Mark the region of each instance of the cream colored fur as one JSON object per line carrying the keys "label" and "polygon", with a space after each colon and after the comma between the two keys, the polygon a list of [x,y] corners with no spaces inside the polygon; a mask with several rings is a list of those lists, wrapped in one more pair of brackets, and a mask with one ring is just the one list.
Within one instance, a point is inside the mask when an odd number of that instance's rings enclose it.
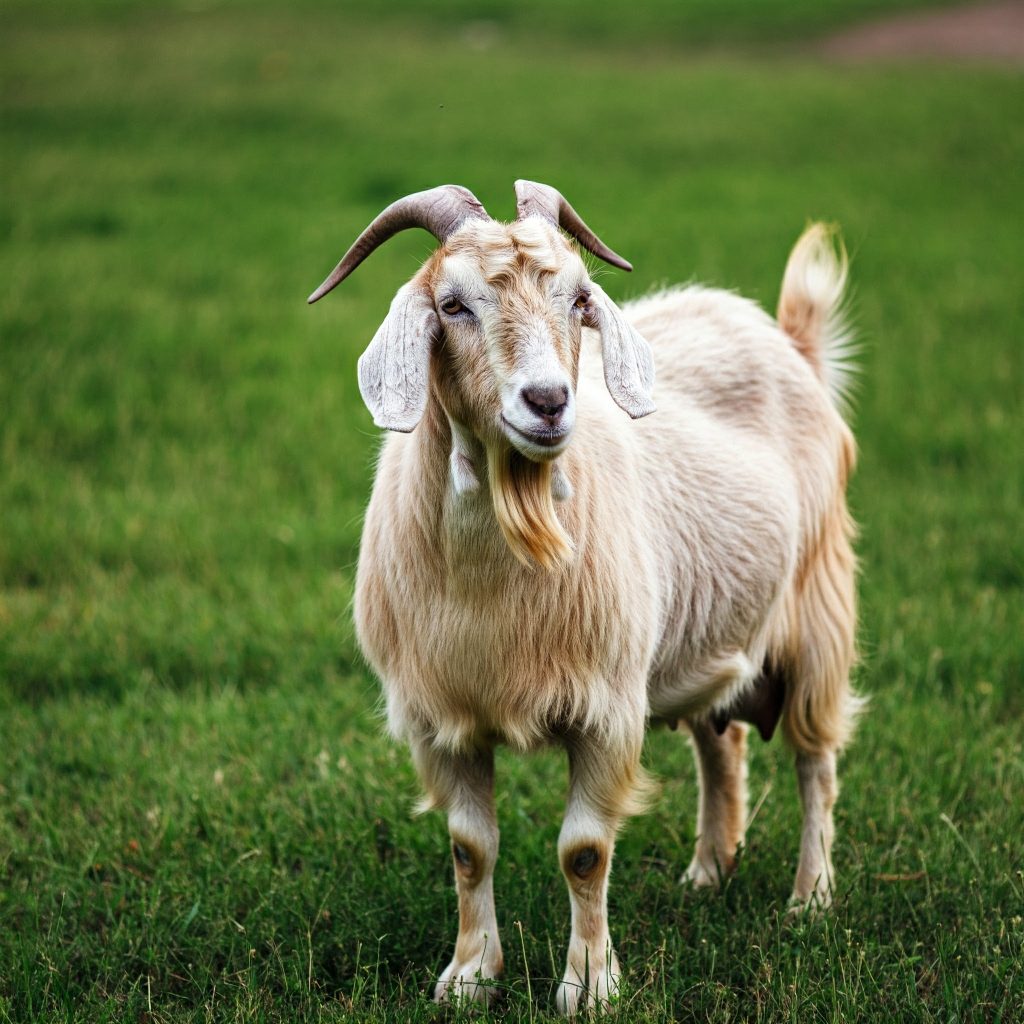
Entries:
{"label": "cream colored fur", "polygon": [[[559,1004],[567,1012],[615,993],[619,968],[608,936],[605,899],[616,829],[650,797],[640,755],[648,720],[686,721],[696,737],[702,787],[697,850],[687,877],[696,884],[713,884],[732,867],[746,818],[745,726],[715,737],[706,717],[752,684],[768,656],[786,672],[783,733],[798,755],[805,824],[794,902],[827,901],[834,881],[830,856],[836,754],[848,737],[856,704],[849,686],[855,625],[853,535],[843,492],[855,458],[852,437],[825,385],[828,343],[846,267],[805,235],[786,269],[780,324],[747,299],[703,287],[671,289],[617,309],[589,278],[573,248],[548,223],[532,218],[508,226],[472,220],[450,240],[404,290],[404,306],[442,317],[424,357],[424,327],[413,325],[410,352],[426,376],[387,365],[388,380],[363,383],[404,430],[424,410],[412,433],[389,436],[382,451],[360,554],[355,607],[360,644],[384,686],[390,730],[411,745],[430,805],[447,809],[454,843],[461,921],[455,957],[439,982],[437,996],[487,998],[502,962],[490,883],[497,855],[490,751],[500,742],[524,751],[555,741],[569,750],[572,782],[559,850],[572,901],[572,935]],[[528,448],[502,420],[530,373],[569,382],[573,434],[554,456]],[[435,313],[453,288],[473,310],[474,320]],[[650,410],[650,355],[656,370],[656,414],[633,422]],[[579,288],[591,296],[583,313],[571,312]],[[396,346],[395,323],[377,335]]]}

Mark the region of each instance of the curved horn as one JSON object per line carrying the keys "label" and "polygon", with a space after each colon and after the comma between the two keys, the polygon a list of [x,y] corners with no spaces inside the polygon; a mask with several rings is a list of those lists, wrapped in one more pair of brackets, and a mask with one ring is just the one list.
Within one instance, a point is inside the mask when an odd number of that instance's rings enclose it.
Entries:
{"label": "curved horn", "polygon": [[518,216],[520,220],[533,215],[537,215],[560,227],[575,238],[585,249],[606,262],[627,271],[632,271],[632,265],[604,244],[589,228],[563,196],[553,187],[540,183],[518,179],[515,183]]}
{"label": "curved horn", "polygon": [[323,297],[341,282],[368,256],[378,247],[398,232],[418,226],[429,231],[442,243],[469,218],[490,219],[483,206],[467,188],[455,185],[443,185],[407,196],[394,202],[381,212],[356,240],[332,272],[307,300],[311,304]]}

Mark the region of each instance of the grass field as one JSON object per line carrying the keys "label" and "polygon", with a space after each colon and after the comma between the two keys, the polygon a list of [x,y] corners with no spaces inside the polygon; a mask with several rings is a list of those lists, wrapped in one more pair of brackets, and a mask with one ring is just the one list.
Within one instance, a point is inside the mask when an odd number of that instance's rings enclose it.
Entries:
{"label": "grass field", "polygon": [[[819,921],[784,922],[800,820],[788,754],[777,744],[754,749],[750,789],[759,806],[739,872],[720,897],[683,893],[676,881],[692,850],[695,789],[689,751],[677,734],[652,733],[645,762],[664,782],[658,808],[623,831],[611,886],[612,932],[627,972],[619,1020],[1012,1021],[1024,1017],[1024,618],[1022,268],[1024,82],[1016,72],[975,66],[827,67],[809,56],[704,56],[641,24],[618,37],[609,15],[575,38],[565,10],[534,40],[517,20],[467,31],[455,0],[441,26],[320,6],[10,5],[1,41],[3,197],[0,222],[0,1008],[10,1021],[431,1021],[462,1016],[432,1008],[425,993],[450,956],[456,918],[444,821],[409,816],[416,789],[405,754],[380,737],[375,685],[357,658],[347,606],[377,439],[357,391],[354,361],[430,242],[414,232],[395,240],[321,305],[303,302],[362,226],[393,197],[448,180],[468,184],[497,217],[511,217],[515,176],[553,182],[637,271],[603,281],[620,300],[664,282],[700,278],[774,304],[787,250],[811,216],[841,223],[853,257],[854,309],[865,348],[856,424],[862,454],[851,500],[861,524],[863,688],[872,707],[843,765],[836,856],[841,886],[836,910]],[[507,961],[503,1019],[546,1020],[568,937],[568,904],[554,854],[566,774],[561,757],[500,758],[499,813],[505,830],[496,886]],[[757,40],[766,12],[737,2],[723,39]],[[814,31],[878,5],[852,2],[819,9]],[[710,4],[696,4],[693,22],[711,33]]]}

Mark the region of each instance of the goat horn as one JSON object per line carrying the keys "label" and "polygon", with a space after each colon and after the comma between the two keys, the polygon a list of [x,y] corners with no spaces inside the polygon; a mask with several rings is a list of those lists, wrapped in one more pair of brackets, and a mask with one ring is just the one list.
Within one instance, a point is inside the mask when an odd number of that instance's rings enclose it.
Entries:
{"label": "goat horn", "polygon": [[311,305],[332,290],[378,247],[398,232],[415,227],[421,227],[431,232],[442,243],[449,237],[469,218],[490,219],[483,206],[467,188],[455,185],[444,185],[412,194],[396,201],[383,210],[361,234],[328,277],[307,299]]}
{"label": "goat horn", "polygon": [[526,180],[516,180],[515,185],[519,221],[533,215],[537,215],[560,227],[575,238],[585,249],[606,262],[627,271],[632,271],[632,265],[608,247],[593,233],[560,192],[548,185]]}

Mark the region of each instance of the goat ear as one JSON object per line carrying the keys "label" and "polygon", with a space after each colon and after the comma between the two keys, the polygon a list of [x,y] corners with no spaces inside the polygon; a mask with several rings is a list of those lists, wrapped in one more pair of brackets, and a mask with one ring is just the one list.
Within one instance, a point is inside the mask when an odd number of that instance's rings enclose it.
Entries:
{"label": "goat ear", "polygon": [[584,321],[586,325],[597,330],[601,336],[605,381],[612,398],[634,420],[656,411],[652,396],[655,375],[653,355],[647,341],[628,323],[620,310],[597,285],[592,285],[590,307]]}
{"label": "goat ear", "polygon": [[427,401],[431,347],[441,328],[430,295],[422,289],[409,284],[400,289],[392,303],[388,314],[358,362],[358,378],[361,395],[372,414],[375,424],[385,429],[408,433],[413,430],[423,415]]}

